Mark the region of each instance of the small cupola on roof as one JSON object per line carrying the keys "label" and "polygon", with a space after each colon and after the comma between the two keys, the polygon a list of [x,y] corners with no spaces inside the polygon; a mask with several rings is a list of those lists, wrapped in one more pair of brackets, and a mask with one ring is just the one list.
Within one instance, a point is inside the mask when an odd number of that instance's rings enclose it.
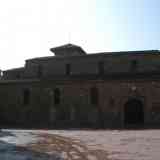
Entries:
{"label": "small cupola on roof", "polygon": [[55,54],[55,56],[72,56],[85,55],[86,53],[81,47],[73,44],[67,44],[65,45],[60,46],[58,47],[52,48],[49,50]]}

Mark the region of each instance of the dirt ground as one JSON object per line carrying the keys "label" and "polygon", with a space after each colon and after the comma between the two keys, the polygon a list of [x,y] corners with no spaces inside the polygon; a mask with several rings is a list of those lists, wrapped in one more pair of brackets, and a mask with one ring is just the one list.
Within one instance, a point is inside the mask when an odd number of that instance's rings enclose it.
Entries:
{"label": "dirt ground", "polygon": [[0,159],[7,160],[159,160],[160,154],[160,130],[155,130],[3,130],[0,135]]}
{"label": "dirt ground", "polygon": [[56,135],[43,133],[43,134],[38,135],[42,138],[43,137],[40,141],[36,143],[30,144],[27,146],[30,150],[38,152],[44,152],[51,155],[59,154],[61,158],[61,159],[68,160],[107,160],[107,153],[105,150],[99,149],[92,149],[87,147],[84,143],[79,141],[75,139],[68,138],[63,136]]}

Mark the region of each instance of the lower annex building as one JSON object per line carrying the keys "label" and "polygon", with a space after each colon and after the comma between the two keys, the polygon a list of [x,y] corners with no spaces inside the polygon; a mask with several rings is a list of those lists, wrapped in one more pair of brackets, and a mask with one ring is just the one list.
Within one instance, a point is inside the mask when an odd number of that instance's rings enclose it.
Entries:
{"label": "lower annex building", "polygon": [[118,127],[152,125],[160,125],[160,53],[158,50],[140,51],[114,52],[108,52],[92,54],[87,54],[81,47],[71,44],[68,44],[50,49],[54,52],[55,56],[35,58],[26,60],[24,67],[3,71],[0,82],[0,124],[5,126],[36,127],[104,127]]}

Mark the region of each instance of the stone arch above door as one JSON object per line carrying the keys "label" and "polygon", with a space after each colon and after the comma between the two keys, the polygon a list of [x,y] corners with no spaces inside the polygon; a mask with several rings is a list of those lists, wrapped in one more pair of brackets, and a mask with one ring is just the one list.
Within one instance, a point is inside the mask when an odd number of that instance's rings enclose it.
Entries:
{"label": "stone arch above door", "polygon": [[138,98],[131,98],[129,99],[128,99],[124,105],[124,110],[123,108],[124,115],[123,113],[124,124],[125,126],[130,125],[134,125],[134,126],[138,125],[136,126],[143,125],[144,123],[144,104],[142,100]]}

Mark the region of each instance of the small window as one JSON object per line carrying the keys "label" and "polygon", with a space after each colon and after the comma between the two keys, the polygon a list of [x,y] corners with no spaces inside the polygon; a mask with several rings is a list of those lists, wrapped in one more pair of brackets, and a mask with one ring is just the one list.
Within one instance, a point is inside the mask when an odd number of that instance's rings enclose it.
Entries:
{"label": "small window", "polygon": [[90,103],[94,105],[97,105],[99,100],[98,89],[95,87],[94,87],[90,89]]}
{"label": "small window", "polygon": [[130,66],[131,71],[135,71],[137,68],[138,64],[137,60],[132,60],[131,63],[131,68]]}
{"label": "small window", "polygon": [[109,102],[109,106],[112,107],[115,105],[115,99],[112,97],[110,97]]}
{"label": "small window", "polygon": [[20,79],[20,74],[17,74],[16,77],[18,79]]}
{"label": "small window", "polygon": [[66,75],[70,75],[71,71],[71,65],[70,64],[66,64],[66,69],[65,67],[66,71]]}
{"label": "small window", "polygon": [[25,105],[29,105],[30,101],[30,90],[29,89],[25,89],[23,92],[23,104]]}
{"label": "small window", "polygon": [[98,62],[98,73],[101,75],[105,74],[104,73],[104,63],[105,62],[102,61]]}
{"label": "small window", "polygon": [[60,91],[57,87],[54,91],[54,104],[56,105],[60,104]]}
{"label": "small window", "polygon": [[38,77],[39,79],[42,75],[42,66],[40,65],[38,65]]}

